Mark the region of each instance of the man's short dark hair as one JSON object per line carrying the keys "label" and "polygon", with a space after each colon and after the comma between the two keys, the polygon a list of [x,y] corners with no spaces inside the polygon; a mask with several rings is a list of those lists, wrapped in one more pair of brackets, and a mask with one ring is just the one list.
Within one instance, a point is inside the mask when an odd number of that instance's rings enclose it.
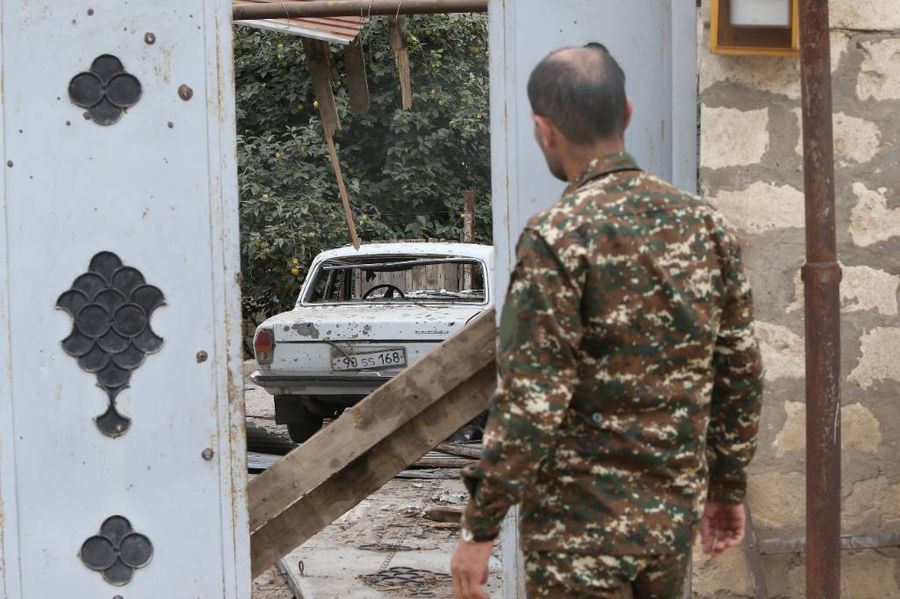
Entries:
{"label": "man's short dark hair", "polygon": [[568,48],[555,51],[541,61],[531,74],[528,84],[528,93],[533,112],[537,115],[548,118],[572,143],[583,146],[623,136],[627,111],[624,71],[604,45],[595,42],[578,49]]}

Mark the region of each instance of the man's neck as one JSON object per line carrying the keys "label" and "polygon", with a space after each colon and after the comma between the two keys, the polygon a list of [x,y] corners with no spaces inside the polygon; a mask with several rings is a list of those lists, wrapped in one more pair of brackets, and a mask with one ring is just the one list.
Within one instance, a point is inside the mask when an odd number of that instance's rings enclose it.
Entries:
{"label": "man's neck", "polygon": [[591,146],[579,147],[573,146],[563,164],[567,179],[569,183],[576,183],[585,172],[592,161],[614,153],[626,151],[623,139],[614,141],[602,142]]}

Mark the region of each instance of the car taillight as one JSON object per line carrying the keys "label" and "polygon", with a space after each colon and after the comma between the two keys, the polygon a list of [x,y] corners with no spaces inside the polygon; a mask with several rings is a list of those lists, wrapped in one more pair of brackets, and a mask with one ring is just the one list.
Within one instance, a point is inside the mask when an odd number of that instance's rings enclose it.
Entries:
{"label": "car taillight", "polygon": [[254,341],[254,350],[257,363],[261,365],[266,365],[271,364],[273,360],[275,343],[274,338],[274,332],[270,329],[259,329],[256,333]]}

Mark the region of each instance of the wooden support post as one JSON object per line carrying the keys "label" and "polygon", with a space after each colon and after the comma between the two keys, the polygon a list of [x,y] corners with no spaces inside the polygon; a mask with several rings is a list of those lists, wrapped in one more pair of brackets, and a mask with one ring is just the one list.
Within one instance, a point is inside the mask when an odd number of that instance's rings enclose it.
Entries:
{"label": "wooden support post", "polygon": [[347,87],[350,98],[350,107],[353,112],[359,114],[367,113],[370,108],[370,100],[367,82],[365,59],[361,42],[359,37],[344,48],[344,58],[347,77]]}
{"label": "wooden support post", "polygon": [[[475,201],[475,195],[474,191],[468,190],[464,192],[464,213],[462,242],[471,244],[474,240],[474,223]],[[470,290],[473,283],[473,271],[470,265],[463,266],[463,290]]]}
{"label": "wooden support post", "polygon": [[352,213],[349,196],[343,178],[339,159],[333,138],[335,131],[340,129],[340,121],[333,93],[332,82],[334,72],[329,45],[322,41],[303,38],[303,44],[308,68],[318,103],[318,107],[327,144],[330,161],[336,178],[351,242],[356,249],[360,248],[360,243]]}
{"label": "wooden support post", "polygon": [[349,195],[344,182],[341,169],[340,162],[332,135],[326,131],[325,133],[329,156],[337,182],[351,241],[355,249],[360,250],[360,242],[352,212]]}
{"label": "wooden support post", "polygon": [[403,14],[399,16],[389,17],[389,36],[390,46],[394,55],[398,71],[400,82],[402,102],[402,109],[409,110],[412,106],[412,94],[408,44],[406,37],[406,18]]}
{"label": "wooden support post", "polygon": [[495,362],[495,313],[492,308],[428,355],[379,389],[249,484],[252,571],[256,576],[381,486],[399,472],[414,462],[483,410],[496,385]]}
{"label": "wooden support post", "polygon": [[340,130],[340,123],[331,83],[332,79],[330,48],[326,42],[306,38],[302,38],[307,65],[318,104],[318,108],[324,129],[328,136],[333,136],[336,130]]}
{"label": "wooden support post", "polygon": [[465,243],[472,243],[474,240],[474,224],[475,202],[475,195],[474,191],[464,191],[464,215],[463,236],[462,241]]}

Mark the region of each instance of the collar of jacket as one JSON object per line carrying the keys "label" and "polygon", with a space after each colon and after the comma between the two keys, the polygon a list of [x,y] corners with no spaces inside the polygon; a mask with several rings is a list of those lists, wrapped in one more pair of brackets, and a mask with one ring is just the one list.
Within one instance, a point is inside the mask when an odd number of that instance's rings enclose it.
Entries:
{"label": "collar of jacket", "polygon": [[641,171],[633,157],[627,152],[622,151],[613,153],[594,159],[590,162],[582,175],[574,182],[569,185],[568,192],[574,191],[591,181],[605,176],[611,174],[624,171]]}

